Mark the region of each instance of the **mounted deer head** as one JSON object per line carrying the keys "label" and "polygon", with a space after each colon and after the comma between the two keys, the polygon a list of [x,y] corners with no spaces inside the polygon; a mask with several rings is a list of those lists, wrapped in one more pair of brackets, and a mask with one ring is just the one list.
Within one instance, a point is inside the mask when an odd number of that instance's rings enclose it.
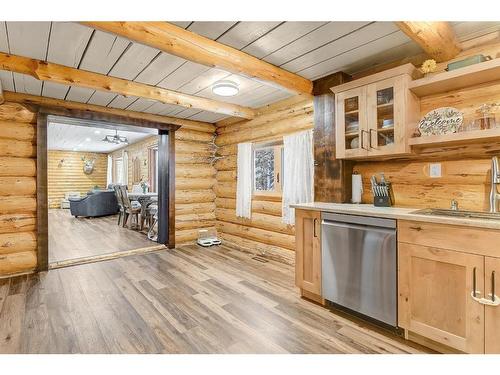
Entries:
{"label": "mounted deer head", "polygon": [[90,174],[93,172],[96,159],[95,158],[91,159],[85,158],[87,157],[82,157],[81,159],[84,163],[83,170],[85,174]]}

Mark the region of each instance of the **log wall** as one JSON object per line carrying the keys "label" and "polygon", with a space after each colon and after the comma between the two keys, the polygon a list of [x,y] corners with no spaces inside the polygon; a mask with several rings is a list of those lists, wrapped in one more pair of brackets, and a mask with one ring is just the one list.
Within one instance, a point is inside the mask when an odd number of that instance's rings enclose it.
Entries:
{"label": "log wall", "polygon": [[[199,228],[215,228],[215,194],[213,188],[216,182],[216,171],[212,164],[215,148],[213,144],[214,134],[181,128],[175,132],[176,184],[176,211],[175,215],[176,225],[176,245],[196,240]],[[148,148],[157,144],[157,137],[153,136],[142,141],[124,148],[129,152],[129,188],[132,188],[132,162],[135,157],[139,157],[141,166],[141,175],[148,179],[149,173],[147,164],[148,158]],[[112,152],[113,157],[121,157],[122,149]]]}
{"label": "log wall", "polygon": [[225,243],[256,254],[263,254],[290,263],[294,262],[294,250],[295,246],[294,227],[283,224],[282,219],[281,199],[273,197],[266,198],[262,196],[256,197],[252,200],[252,219],[244,219],[236,217],[235,213],[236,195],[236,164],[237,144],[244,142],[257,142],[282,138],[284,135],[313,128],[313,105],[312,98],[306,98],[298,96],[259,109],[256,118],[242,121],[226,120],[218,123],[216,140],[218,160],[214,164],[217,171],[216,178],[217,183],[214,187],[217,225],[218,233]]}
{"label": "log wall", "polygon": [[[48,202],[49,208],[60,208],[61,201],[67,192],[80,192],[81,195],[86,196],[87,192],[97,186],[102,189],[106,189],[107,175],[107,154],[66,151],[48,150],[47,170],[48,176]],[[94,169],[91,174],[85,174],[83,170],[84,163],[81,158],[95,159]]]}
{"label": "log wall", "polygon": [[36,251],[37,244],[36,235],[36,114],[25,106],[14,103],[6,102],[0,105],[0,276],[28,272],[35,269],[37,260]]}

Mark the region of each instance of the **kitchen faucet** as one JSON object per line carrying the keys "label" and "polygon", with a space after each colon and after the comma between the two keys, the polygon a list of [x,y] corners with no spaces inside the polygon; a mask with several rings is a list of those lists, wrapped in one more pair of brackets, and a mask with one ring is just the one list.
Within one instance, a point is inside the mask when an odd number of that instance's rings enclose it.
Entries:
{"label": "kitchen faucet", "polygon": [[491,172],[491,180],[490,203],[490,212],[494,213],[498,213],[498,201],[500,197],[497,189],[497,185],[500,185],[500,176],[499,161],[497,156],[492,157]]}

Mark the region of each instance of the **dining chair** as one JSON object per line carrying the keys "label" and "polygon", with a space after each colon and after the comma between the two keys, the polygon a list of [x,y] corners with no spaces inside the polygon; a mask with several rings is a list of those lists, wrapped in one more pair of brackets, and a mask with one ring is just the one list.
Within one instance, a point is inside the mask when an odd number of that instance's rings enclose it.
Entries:
{"label": "dining chair", "polygon": [[125,210],[123,202],[123,200],[121,192],[120,185],[114,185],[113,188],[114,191],[116,196],[119,208],[118,216],[118,220],[117,225],[120,225],[122,219],[124,218]]}
{"label": "dining chair", "polygon": [[[127,223],[129,216],[132,216],[131,222],[129,225],[130,229],[135,229],[139,228],[139,214],[141,211],[141,204],[136,201],[130,201],[127,191],[127,187],[124,185],[120,185],[120,189],[122,200],[124,207],[124,218],[122,226],[125,227]],[[136,227],[132,228],[134,216],[136,218],[135,222],[135,226]]]}
{"label": "dining chair", "polygon": [[157,209],[157,197],[151,197],[144,206],[142,211],[141,212],[141,219],[140,230],[142,231],[144,227],[145,223],[149,228],[153,219],[153,215],[156,213]]}

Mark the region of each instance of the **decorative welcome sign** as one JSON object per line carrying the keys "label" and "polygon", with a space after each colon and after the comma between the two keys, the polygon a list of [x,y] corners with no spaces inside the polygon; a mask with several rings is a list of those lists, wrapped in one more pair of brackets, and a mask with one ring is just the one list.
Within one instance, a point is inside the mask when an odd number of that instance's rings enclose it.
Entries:
{"label": "decorative welcome sign", "polygon": [[452,107],[442,107],[431,111],[424,116],[418,125],[418,130],[422,136],[435,135],[442,135],[457,132],[463,122],[463,113]]}

